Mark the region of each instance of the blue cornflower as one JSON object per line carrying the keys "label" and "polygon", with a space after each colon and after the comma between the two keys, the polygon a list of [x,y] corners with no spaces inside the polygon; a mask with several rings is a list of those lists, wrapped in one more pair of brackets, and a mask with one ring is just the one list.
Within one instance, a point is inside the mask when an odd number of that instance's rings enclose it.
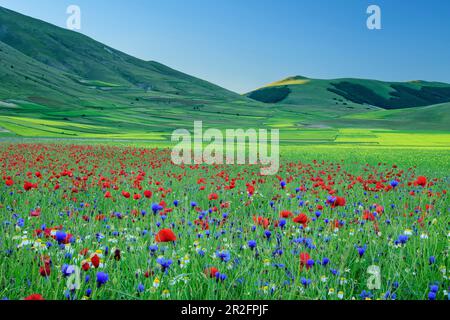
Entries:
{"label": "blue cornflower", "polygon": [[361,299],[371,298],[373,296],[371,292],[369,291],[363,290],[360,295]]}
{"label": "blue cornflower", "polygon": [[429,261],[429,263],[430,265],[435,263],[436,259],[434,256],[430,256]]}
{"label": "blue cornflower", "polygon": [[248,241],[248,246],[252,249],[254,249],[256,246],[257,245],[255,240],[252,240]]}
{"label": "blue cornflower", "polygon": [[301,284],[305,287],[306,287],[311,284],[311,279],[307,279],[303,277],[301,279]]}
{"label": "blue cornflower", "polygon": [[161,211],[163,208],[162,206],[156,203],[153,203],[151,207],[152,210],[154,215],[155,215],[159,212],[157,211]]}
{"label": "blue cornflower", "polygon": [[19,227],[23,227],[25,223],[24,219],[23,218],[19,218],[17,221],[17,226]]}
{"label": "blue cornflower", "polygon": [[61,269],[61,270],[63,274],[63,276],[67,277],[69,276],[75,272],[75,269],[73,265],[70,265],[64,264]]}
{"label": "blue cornflower", "polygon": [[100,286],[105,284],[109,279],[109,278],[108,274],[107,274],[103,272],[98,272],[97,275],[97,284],[99,288]]}
{"label": "blue cornflower", "polygon": [[196,207],[197,205],[198,204],[194,201],[191,202],[191,207]]}
{"label": "blue cornflower", "polygon": [[437,293],[439,288],[438,285],[431,285],[430,287],[430,291],[436,293]]}
{"label": "blue cornflower", "polygon": [[390,185],[394,188],[398,186],[399,182],[396,180],[394,180],[390,182]]}
{"label": "blue cornflower", "polygon": [[177,207],[179,203],[179,201],[178,200],[174,200],[173,203],[175,207]]}
{"label": "blue cornflower", "polygon": [[284,189],[286,185],[286,182],[285,181],[281,181],[280,184],[281,188],[283,188]]}
{"label": "blue cornflower", "polygon": [[398,237],[398,241],[397,239],[396,244],[405,244],[408,240],[408,236],[406,235],[401,235]]}
{"label": "blue cornflower", "polygon": [[66,240],[67,236],[67,234],[65,232],[61,231],[57,231],[55,235],[55,238],[60,244]]}
{"label": "blue cornflower", "polygon": [[268,230],[266,230],[265,229],[264,234],[267,239],[270,239],[272,233]]}
{"label": "blue cornflower", "polygon": [[226,275],[222,273],[216,272],[215,276],[217,280],[218,281],[222,281],[222,282],[226,280],[227,278],[227,276]]}
{"label": "blue cornflower", "polygon": [[216,256],[222,260],[220,261],[227,262],[230,260],[231,256],[229,252],[227,251],[219,251],[221,252],[216,252]]}
{"label": "blue cornflower", "polygon": [[435,300],[436,298],[436,293],[434,292],[429,292],[428,297],[429,300]]}
{"label": "blue cornflower", "polygon": [[359,246],[358,245],[357,250],[359,255],[361,258],[364,254],[366,250],[366,246],[363,247]]}
{"label": "blue cornflower", "polygon": [[328,259],[330,258],[324,257],[322,260],[322,265],[325,266],[328,264],[330,260]]}
{"label": "blue cornflower", "polygon": [[160,264],[162,271],[164,272],[170,267],[173,262],[171,259],[166,259],[163,257],[157,259],[157,263]]}
{"label": "blue cornflower", "polygon": [[142,283],[138,285],[137,290],[140,294],[141,293],[144,292],[145,288],[143,284]]}

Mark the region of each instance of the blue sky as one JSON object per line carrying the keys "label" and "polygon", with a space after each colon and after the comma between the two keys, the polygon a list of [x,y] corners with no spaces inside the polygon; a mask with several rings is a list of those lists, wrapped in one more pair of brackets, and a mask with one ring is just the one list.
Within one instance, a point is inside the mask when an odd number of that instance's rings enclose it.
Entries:
{"label": "blue sky", "polygon": [[[0,0],[1,6],[65,27],[67,18],[66,7],[72,4],[80,6],[82,13],[82,33],[110,46],[145,60],[154,60],[240,93],[246,92],[267,83],[294,75],[302,75],[315,78],[357,77],[396,81],[413,80],[417,79],[450,82],[450,1],[436,0],[414,0],[404,1],[382,0],[158,0],[94,0]],[[366,26],[367,15],[366,10],[370,4],[380,5],[382,12],[382,30],[369,30]]]}

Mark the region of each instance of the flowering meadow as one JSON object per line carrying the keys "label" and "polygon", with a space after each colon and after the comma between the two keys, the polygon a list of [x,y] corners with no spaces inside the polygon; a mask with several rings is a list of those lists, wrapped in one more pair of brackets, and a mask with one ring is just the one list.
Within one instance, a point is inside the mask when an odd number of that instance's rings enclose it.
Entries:
{"label": "flowering meadow", "polygon": [[[107,145],[31,144],[0,144],[0,299],[93,300],[120,299],[326,299],[448,300],[449,285],[449,231],[448,173],[446,168],[418,167],[404,163],[400,155],[397,162],[357,161],[350,152],[335,156],[302,159],[301,154],[283,154],[278,175],[262,177],[258,166],[194,165],[177,166],[171,163],[169,150]],[[377,267],[380,273],[370,272]]]}

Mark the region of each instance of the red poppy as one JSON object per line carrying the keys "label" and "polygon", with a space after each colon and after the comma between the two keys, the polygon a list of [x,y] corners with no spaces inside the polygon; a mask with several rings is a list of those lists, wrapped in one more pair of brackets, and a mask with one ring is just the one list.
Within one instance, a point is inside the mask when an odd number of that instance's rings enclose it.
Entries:
{"label": "red poppy", "polygon": [[90,267],[89,263],[86,262],[82,264],[82,268],[84,271],[88,271],[90,268]]}
{"label": "red poppy", "polygon": [[134,200],[138,200],[141,199],[141,195],[139,194],[134,194],[133,198]]}
{"label": "red poppy", "polygon": [[250,185],[247,185],[247,193],[251,196],[254,194],[255,190],[254,186]]}
{"label": "red poppy", "polygon": [[37,184],[34,184],[29,182],[25,182],[23,187],[25,191],[28,191],[34,188],[37,188]]}
{"label": "red poppy", "polygon": [[364,211],[363,219],[365,220],[374,221],[375,219],[375,217],[369,210],[365,210],[367,211]]}
{"label": "red poppy", "polygon": [[331,205],[331,207],[334,207],[332,208],[339,206],[345,206],[346,202],[346,199],[343,197],[341,197],[337,196],[335,200]]}
{"label": "red poppy", "polygon": [[45,300],[41,294],[32,294],[32,295],[25,297],[24,300]]}
{"label": "red poppy", "polygon": [[125,191],[122,191],[122,195],[126,198],[128,199],[129,197],[130,199],[130,195],[131,196],[129,192]]}
{"label": "red poppy", "polygon": [[414,183],[417,186],[426,187],[427,183],[427,178],[423,176],[419,176]]}
{"label": "red poppy", "polygon": [[144,196],[147,198],[151,198],[152,196],[152,192],[149,190],[145,190],[144,192]]}
{"label": "red poppy", "polygon": [[303,213],[300,214],[292,220],[296,223],[302,224],[304,226],[302,227],[307,227],[308,217]]}
{"label": "red poppy", "polygon": [[95,256],[91,257],[91,261],[92,265],[96,268],[98,268],[100,263],[100,259],[97,255],[93,255]]}
{"label": "red poppy", "polygon": [[218,195],[216,193],[212,193],[208,195],[208,199],[211,201],[212,200],[216,200],[218,199]]}
{"label": "red poppy", "polygon": [[219,270],[218,269],[214,267],[210,267],[210,268],[205,269],[204,273],[211,278],[214,278],[215,277],[217,272],[219,272]]}
{"label": "red poppy", "polygon": [[172,230],[170,229],[161,229],[155,236],[155,241],[158,242],[172,242],[177,240],[176,236]]}
{"label": "red poppy", "polygon": [[290,211],[286,210],[282,210],[280,213],[280,217],[285,218],[289,218],[293,216],[293,213]]}
{"label": "red poppy", "polygon": [[11,179],[7,179],[5,182],[6,185],[8,186],[12,186],[14,183],[15,182]]}
{"label": "red poppy", "polygon": [[302,269],[305,265],[309,270],[310,266],[308,266],[308,261],[310,260],[310,256],[307,252],[303,252],[301,253],[300,254],[300,265]]}
{"label": "red poppy", "polygon": [[39,269],[39,271],[40,275],[44,277],[48,277],[50,275],[51,271],[50,264],[46,263],[45,266],[41,266]]}

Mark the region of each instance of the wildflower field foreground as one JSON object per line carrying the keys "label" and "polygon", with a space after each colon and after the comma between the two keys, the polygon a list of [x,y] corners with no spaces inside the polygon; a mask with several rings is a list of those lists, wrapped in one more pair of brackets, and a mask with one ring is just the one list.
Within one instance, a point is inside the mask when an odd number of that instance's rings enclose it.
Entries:
{"label": "wildflower field foreground", "polygon": [[242,166],[172,165],[168,148],[154,149],[111,145],[25,144],[1,143],[0,149],[0,299],[258,299],[413,299],[448,300],[449,238],[449,150],[345,148],[332,147],[320,149],[312,146],[283,149],[278,176],[260,176],[258,166]]}

